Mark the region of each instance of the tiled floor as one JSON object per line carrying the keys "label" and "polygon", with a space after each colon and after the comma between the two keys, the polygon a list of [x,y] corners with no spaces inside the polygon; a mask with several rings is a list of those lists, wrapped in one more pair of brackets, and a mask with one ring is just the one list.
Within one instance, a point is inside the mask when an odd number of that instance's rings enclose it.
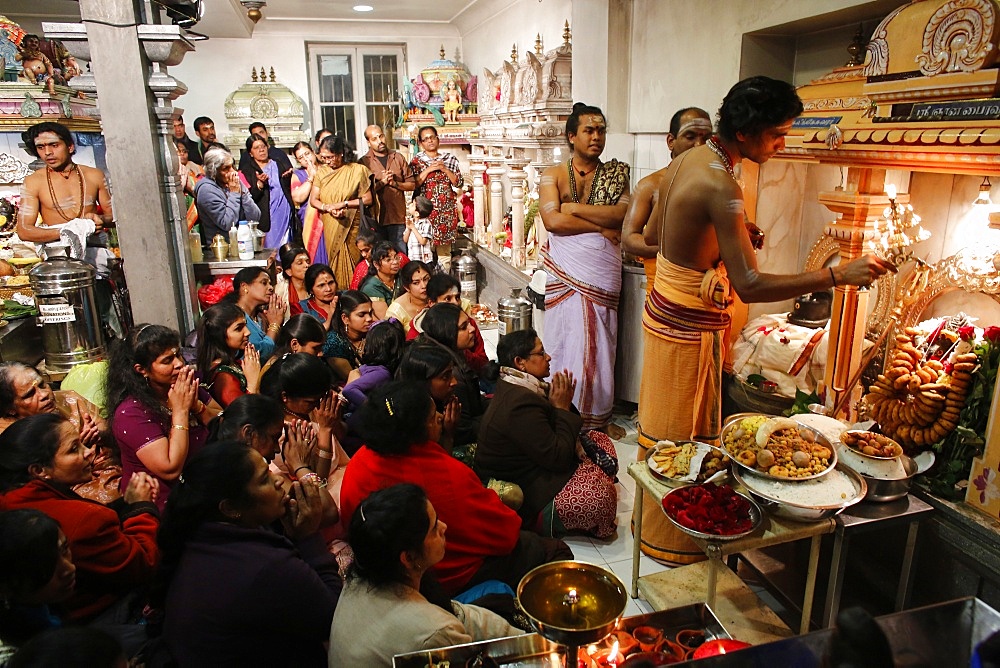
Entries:
{"label": "tiled floor", "polygon": [[[632,416],[616,415],[615,422],[626,430],[626,435],[615,443],[621,472],[616,486],[618,490],[618,530],[614,538],[606,541],[579,536],[566,538],[577,559],[601,566],[615,573],[626,586],[630,587],[632,567],[633,541],[630,526],[635,490],[634,480],[625,473],[626,466],[637,457],[636,430]],[[640,559],[640,576],[656,573],[668,568],[641,554]],[[629,601],[624,615],[631,616],[651,612],[652,608],[640,598]],[[486,350],[491,359],[495,359],[498,334],[496,329],[482,331]]]}

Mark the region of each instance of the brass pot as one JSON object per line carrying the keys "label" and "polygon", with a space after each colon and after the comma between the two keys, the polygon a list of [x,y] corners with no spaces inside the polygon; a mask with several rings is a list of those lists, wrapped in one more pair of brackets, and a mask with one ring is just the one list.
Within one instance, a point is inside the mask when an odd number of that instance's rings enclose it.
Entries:
{"label": "brass pot", "polygon": [[229,243],[226,237],[220,234],[216,234],[213,238],[211,245],[211,249],[215,260],[221,262],[227,260],[229,253]]}
{"label": "brass pot", "polygon": [[551,641],[572,647],[598,642],[612,632],[623,615],[628,599],[625,587],[613,573],[591,564],[575,561],[557,561],[537,567],[524,576],[518,586],[517,595],[520,605],[540,635]]}

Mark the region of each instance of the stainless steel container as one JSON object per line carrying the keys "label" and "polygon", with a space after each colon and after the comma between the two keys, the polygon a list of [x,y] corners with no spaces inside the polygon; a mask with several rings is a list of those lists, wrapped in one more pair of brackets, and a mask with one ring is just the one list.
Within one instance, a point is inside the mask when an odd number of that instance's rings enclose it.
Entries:
{"label": "stainless steel container", "polygon": [[40,263],[29,272],[30,283],[39,311],[37,321],[42,330],[42,345],[47,369],[51,371],[67,371],[77,365],[101,359],[105,354],[103,330],[96,303],[95,288],[96,269],[90,264],[67,258],[57,258]]}
{"label": "stainless steel container", "polygon": [[509,297],[501,298],[498,303],[497,313],[499,334],[503,336],[511,332],[529,329],[532,325],[532,305],[530,301],[520,295],[521,288],[513,288]]}
{"label": "stainless steel container", "polygon": [[477,277],[478,271],[478,260],[467,250],[463,250],[461,256],[456,260],[452,262],[451,271],[452,275],[458,279],[461,285],[461,297],[472,303],[477,303],[478,299]]}

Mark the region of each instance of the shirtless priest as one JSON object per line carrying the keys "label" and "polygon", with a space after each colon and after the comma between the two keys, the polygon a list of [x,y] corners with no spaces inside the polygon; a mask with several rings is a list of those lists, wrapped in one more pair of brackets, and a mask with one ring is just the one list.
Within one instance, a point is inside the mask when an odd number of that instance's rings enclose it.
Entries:
{"label": "shirtless priest", "polygon": [[[98,169],[74,163],[72,159],[75,149],[73,137],[65,126],[56,122],[42,122],[29,128],[22,135],[26,151],[45,162],[45,167],[24,178],[16,230],[20,240],[40,244],[60,240],[60,231],[55,227],[76,219],[87,219],[93,222],[97,232],[112,222],[111,199],[103,173]],[[37,224],[40,211],[42,225]],[[101,213],[97,213],[99,204]]]}
{"label": "shirtless priest", "polygon": [[613,431],[621,428],[610,424],[614,397],[614,372],[617,342],[617,312],[621,283],[621,227],[629,202],[629,165],[616,160],[600,161],[606,142],[607,124],[601,109],[576,103],[566,123],[566,136],[572,150],[570,160],[544,170],[540,183],[540,207],[543,223],[550,236],[543,254],[547,282],[545,296],[546,312],[543,337],[554,370],[568,369],[579,381],[573,403],[582,415],[584,428]]}
{"label": "shirtless priest", "polygon": [[[804,108],[791,84],[760,76],[740,81],[729,91],[719,110],[717,135],[671,162],[658,189],[659,215],[645,226],[645,245],[658,247],[655,281],[643,312],[644,352],[639,402],[640,456],[659,440],[694,440],[718,444],[720,434],[723,333],[730,321],[733,291],[746,303],[779,301],[810,292],[846,285],[866,286],[895,267],[871,254],[833,267],[792,275],[767,274],[758,269],[750,235],[745,225],[743,194],[733,169],[745,159],[761,165],[783,149],[794,120]],[[701,550],[675,532],[648,532],[644,522],[642,550],[651,556],[675,563],[687,563],[701,558]],[[626,242],[629,252],[642,250]],[[655,503],[644,503],[645,508],[655,510]]]}

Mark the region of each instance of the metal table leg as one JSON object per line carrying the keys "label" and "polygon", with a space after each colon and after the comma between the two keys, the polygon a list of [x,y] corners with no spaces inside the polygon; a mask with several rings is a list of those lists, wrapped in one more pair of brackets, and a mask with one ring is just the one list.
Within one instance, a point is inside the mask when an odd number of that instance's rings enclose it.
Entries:
{"label": "metal table leg", "polygon": [[633,599],[638,598],[638,585],[640,561],[641,549],[641,538],[643,511],[645,492],[640,486],[636,488],[637,493],[634,505],[633,518],[633,544],[632,567],[631,596]]}
{"label": "metal table leg", "polygon": [[919,519],[910,523],[901,569],[900,579],[898,585],[895,603],[895,610],[900,611],[904,609],[908,606],[911,587],[914,575],[912,567],[919,524]]}
{"label": "metal table leg", "polygon": [[824,628],[832,627],[838,614],[843,585],[849,539],[846,535],[843,527],[838,524],[835,533],[826,598],[824,607],[823,624]]}
{"label": "metal table leg", "polygon": [[818,563],[822,537],[820,535],[812,536],[810,547],[810,552],[802,611],[802,615],[799,634],[804,634],[809,632],[811,623],[811,618],[818,567]]}

